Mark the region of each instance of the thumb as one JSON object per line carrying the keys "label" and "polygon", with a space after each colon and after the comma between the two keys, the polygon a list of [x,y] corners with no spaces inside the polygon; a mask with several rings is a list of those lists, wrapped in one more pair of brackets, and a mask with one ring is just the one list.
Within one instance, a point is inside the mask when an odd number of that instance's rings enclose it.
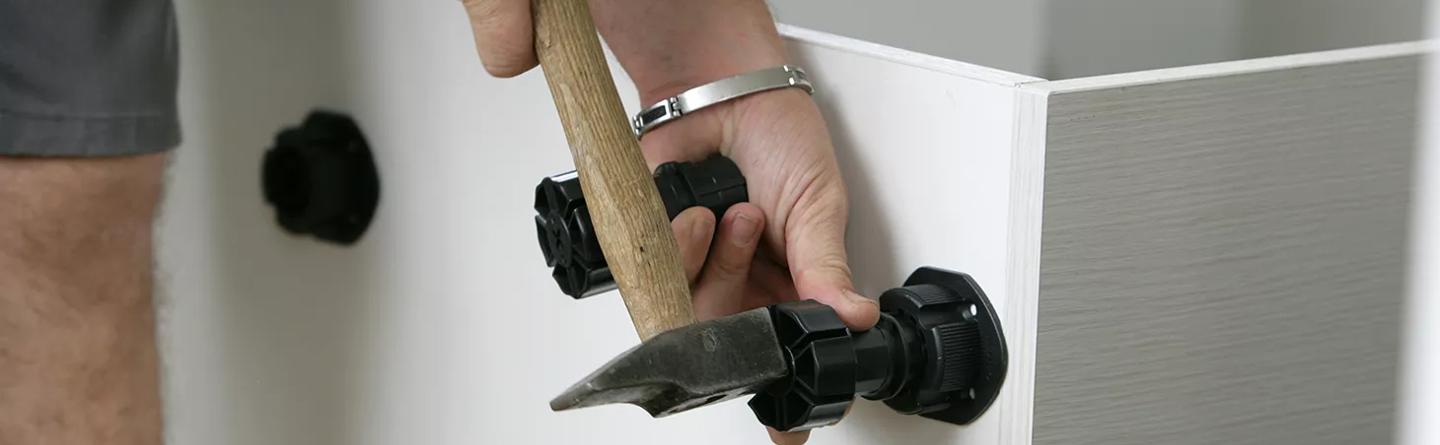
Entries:
{"label": "thumb", "polygon": [[772,443],[779,445],[802,445],[807,442],[810,434],[809,430],[796,432],[779,432],[772,428],[767,428]]}
{"label": "thumb", "polygon": [[844,243],[847,207],[843,185],[838,183],[818,186],[802,196],[814,197],[808,201],[797,203],[795,215],[787,219],[786,236],[787,261],[800,298],[816,300],[833,308],[850,329],[868,330],[878,321],[879,307],[875,300],[863,297],[854,289]]}
{"label": "thumb", "polygon": [[499,77],[511,77],[521,74],[538,64],[534,48],[534,39],[530,0],[462,0],[471,23],[477,50],[485,69],[492,75]]}

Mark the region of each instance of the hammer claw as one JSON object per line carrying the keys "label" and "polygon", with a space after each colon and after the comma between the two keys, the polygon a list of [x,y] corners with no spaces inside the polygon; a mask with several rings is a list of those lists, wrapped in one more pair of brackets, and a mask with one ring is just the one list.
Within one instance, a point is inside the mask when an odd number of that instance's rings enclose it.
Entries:
{"label": "hammer claw", "polygon": [[787,361],[778,343],[775,328],[769,310],[761,308],[664,332],[621,354],[551,401],[551,409],[557,411],[616,403],[627,403],[639,406],[656,418],[756,392],[765,385],[788,375]]}

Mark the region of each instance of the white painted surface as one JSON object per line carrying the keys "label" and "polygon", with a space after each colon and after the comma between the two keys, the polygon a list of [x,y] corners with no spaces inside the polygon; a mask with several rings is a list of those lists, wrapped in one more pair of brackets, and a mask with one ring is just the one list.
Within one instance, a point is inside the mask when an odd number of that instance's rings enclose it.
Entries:
{"label": "white painted surface", "polygon": [[1044,49],[1041,77],[1061,79],[1226,61],[1238,58],[1243,36],[1240,20],[1241,0],[1046,0],[1048,36]]}
{"label": "white painted surface", "polygon": [[1011,359],[1007,385],[1012,385],[1005,401],[1009,413],[1007,425],[1015,439],[1002,444],[1029,445],[1033,437],[1037,334],[1039,325],[1038,310],[1040,282],[1041,234],[1043,219],[1044,173],[1048,110],[1048,95],[1028,88],[1020,88],[1014,93],[1017,102],[1010,174],[1010,203],[1008,213],[1011,226],[1009,236],[1009,271],[1007,287],[1010,305],[1020,318],[1019,323],[1011,323],[1005,327]]}
{"label": "white painted surface", "polygon": [[776,16],[786,22],[926,53],[1053,79],[1064,79],[1419,40],[1423,37],[1422,14],[1424,0],[1010,0],[1003,1],[959,0],[944,1],[902,0],[878,2],[860,0],[770,0]]}
{"label": "white painted surface", "polygon": [[879,43],[927,54],[1023,73],[1039,73],[1046,44],[1047,28],[1043,22],[1045,0],[889,0],[881,2],[869,0],[769,0],[772,10],[778,21]]}
{"label": "white painted surface", "polygon": [[[539,72],[511,80],[489,79],[473,56],[467,26],[457,4],[445,0],[404,4],[379,0],[258,1],[181,3],[187,141],[177,158],[163,220],[161,248],[168,435],[172,443],[239,444],[544,443],[754,443],[765,439],[744,404],[731,403],[658,421],[629,406],[554,414],[544,402],[577,378],[636,341],[623,309],[613,294],[574,303],[554,290],[532,238],[530,193],[538,177],[568,169],[569,159]],[[815,75],[852,193],[851,250],[859,286],[871,295],[898,283],[912,268],[926,263],[973,273],[1001,309],[1012,348],[1012,374],[999,404],[977,424],[963,429],[892,414],[880,404],[860,403],[844,425],[815,432],[813,443],[1028,443],[1039,266],[1038,225],[1048,99],[1037,79],[790,28],[793,49]],[[258,191],[259,156],[279,127],[294,124],[314,105],[354,113],[377,150],[383,186],[380,214],[359,247],[343,250],[288,236],[275,227]],[[1123,76],[1048,84],[1053,87],[1109,88]]]}
{"label": "white painted surface", "polygon": [[1424,0],[1045,0],[1048,35],[1039,58],[1043,59],[1040,75],[1054,80],[1165,68],[1412,41],[1423,38],[1421,20]]}
{"label": "white painted surface", "polygon": [[[627,405],[553,414],[545,403],[560,390],[637,341],[620,301],[610,294],[575,303],[555,290],[533,239],[531,192],[540,177],[570,168],[563,137],[539,72],[508,81],[488,78],[475,59],[464,16],[455,2],[305,0],[181,3],[186,141],[176,159],[162,224],[161,247],[167,436],[177,444],[614,443],[756,443],[766,436],[744,404],[734,402],[657,421]],[[1033,78],[791,30],[814,44],[791,42],[804,65],[812,67],[851,187],[854,217],[850,240],[859,287],[871,295],[898,284],[915,267],[926,264],[965,270],[985,285],[1009,324],[1020,325],[1019,316],[1007,303],[1007,216],[1013,86]],[[278,128],[297,122],[315,105],[353,113],[376,151],[382,182],[381,204],[375,221],[358,246],[346,250],[283,234],[260,198],[258,179],[259,157]],[[893,415],[880,404],[865,402],[842,426],[816,431],[813,443],[1000,443],[1016,441],[1003,404],[970,428]]]}
{"label": "white painted surface", "polygon": [[[1422,98],[1421,143],[1415,171],[1418,178],[1415,219],[1413,224],[1412,265],[1410,271],[1410,292],[1406,319],[1405,356],[1400,383],[1400,400],[1397,442],[1406,445],[1427,445],[1440,443],[1440,410],[1440,351],[1440,62],[1433,57],[1428,61]],[[1440,8],[1431,7],[1428,16],[1431,36],[1440,35]]]}
{"label": "white painted surface", "polygon": [[1092,91],[1206,79],[1210,78],[1320,67],[1341,63],[1354,63],[1411,56],[1434,51],[1436,43],[1428,41],[1406,42],[1382,45],[1227,62],[1096,76],[1081,78],[1029,83],[1033,89],[1048,93],[1062,92],[1069,94]]}
{"label": "white painted surface", "polygon": [[[832,94],[817,96],[826,112],[850,193],[852,219],[847,240],[858,285],[869,296],[897,284],[918,265],[927,264],[972,272],[999,309],[1009,343],[1024,343],[1029,336],[1023,326],[1032,318],[1023,306],[1013,305],[1011,278],[1019,275],[1010,245],[1017,223],[1009,219],[1012,150],[1018,113],[1014,86],[1036,79],[954,62],[922,57],[896,50],[789,30],[811,44],[802,61],[813,66],[827,66],[830,76],[816,86]],[[1028,441],[1029,383],[1018,370],[1029,369],[1030,355],[1011,351],[1011,373],[996,405],[974,425],[960,428],[915,417],[896,416],[881,404],[862,403],[840,428],[815,432],[819,444],[842,439],[858,443],[1024,443]],[[856,49],[869,55],[852,54]]]}
{"label": "white painted surface", "polygon": [[1237,57],[1261,57],[1358,47],[1417,40],[1424,36],[1426,0],[1241,0],[1241,37]]}

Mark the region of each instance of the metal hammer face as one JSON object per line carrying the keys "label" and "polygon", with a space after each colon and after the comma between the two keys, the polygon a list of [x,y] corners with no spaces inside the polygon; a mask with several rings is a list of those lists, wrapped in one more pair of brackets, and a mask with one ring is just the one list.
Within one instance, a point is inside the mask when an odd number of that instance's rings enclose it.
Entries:
{"label": "metal hammer face", "polygon": [[749,403],[762,423],[782,431],[810,429],[837,423],[856,395],[884,402],[895,410],[957,424],[970,424],[994,402],[1006,374],[1006,349],[995,309],[969,275],[924,267],[911,276],[904,287],[889,290],[881,296],[882,317],[874,329],[863,332],[850,332],[831,308],[813,301],[787,302],[665,332],[620,355],[552,401],[552,410],[561,410],[613,403],[635,403],[657,418],[747,394],[757,394]]}
{"label": "metal hammer face", "polygon": [[703,322],[662,333],[623,353],[551,401],[550,406],[555,411],[614,403],[630,403],[641,407],[656,418],[755,392],[765,385],[782,378],[790,371],[782,354],[768,310],[761,308],[719,319]]}

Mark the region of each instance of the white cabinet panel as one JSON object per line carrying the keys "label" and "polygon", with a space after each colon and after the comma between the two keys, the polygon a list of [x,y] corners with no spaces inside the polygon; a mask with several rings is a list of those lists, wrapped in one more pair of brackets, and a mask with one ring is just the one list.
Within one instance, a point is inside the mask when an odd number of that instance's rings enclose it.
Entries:
{"label": "white cabinet panel", "polygon": [[[475,58],[460,6],[445,2],[339,4],[274,2],[181,5],[186,28],[184,105],[189,136],[176,161],[164,219],[163,255],[169,435],[176,443],[283,444],[673,442],[730,444],[763,441],[766,435],[743,403],[735,402],[655,421],[633,406],[613,406],[556,414],[545,403],[566,386],[637,341],[620,301],[613,293],[575,302],[557,291],[535,245],[531,190],[541,177],[569,169],[569,157],[540,72],[504,81],[487,77]],[[796,29],[791,47],[815,79],[851,184],[855,209],[850,240],[860,288],[872,294],[897,285],[916,267],[929,264],[968,271],[989,289],[998,307],[1006,311],[1006,213],[1015,84],[1036,79]],[[369,232],[355,248],[337,248],[281,233],[259,196],[259,160],[276,129],[297,122],[312,105],[343,110],[358,119],[376,153],[382,184],[381,205]],[[1000,442],[1004,417],[992,414],[968,429],[894,414],[879,404],[862,403],[845,425],[815,432],[816,443],[939,442]],[[1007,312],[1005,323],[1020,323],[1020,314]]]}
{"label": "white cabinet panel", "polygon": [[[732,402],[656,421],[627,405],[553,414],[545,404],[552,395],[637,341],[620,300],[610,293],[575,303],[555,289],[536,245],[530,207],[532,188],[541,177],[569,169],[569,156],[540,72],[509,80],[490,79],[475,59],[465,18],[456,3],[313,0],[181,3],[186,142],[176,158],[162,223],[161,274],[168,438],[181,444],[756,443],[766,438],[744,403]],[[1397,260],[1389,256],[1410,178],[1398,171],[1412,107],[1396,101],[1414,85],[1413,59],[1426,49],[1413,45],[1053,83],[1020,75],[787,27],[791,50],[814,77],[850,187],[853,219],[848,240],[859,287],[870,295],[898,284],[915,266],[932,265],[971,272],[999,307],[1011,350],[1009,381],[993,410],[967,428],[896,415],[879,404],[860,402],[846,423],[815,432],[813,443],[1030,443],[1054,443],[1064,433],[1103,435],[1131,405],[1118,397],[1150,397],[1155,415],[1178,416],[1171,394],[1195,395],[1178,386],[1131,394],[1123,381],[1112,386],[1056,351],[1095,348],[1153,380],[1209,350],[1197,342],[1163,342],[1163,336],[1116,350],[1103,340],[1110,330],[1185,329],[1206,319],[1180,310],[1152,320],[1133,299],[1176,289],[1204,290],[1236,302],[1252,296],[1223,285],[1194,286],[1236,268],[1274,295],[1296,297],[1282,286],[1312,276],[1307,288],[1324,299],[1371,291],[1388,296]],[[338,248],[283,234],[260,197],[258,164],[274,133],[318,105],[355,115],[376,151],[382,183],[381,207],[369,232],[354,248]],[[1236,310],[1223,323],[1285,327],[1287,313]],[[1390,306],[1348,307],[1365,322],[1390,321]],[[1308,307],[1292,316],[1334,321],[1337,329],[1362,329],[1358,321],[1326,319],[1326,310]],[[1334,213],[1335,219],[1301,231],[1295,212]],[[1104,303],[1123,314],[1114,324],[1091,330]],[[1198,268],[1179,268],[1165,252],[1197,254]],[[1364,272],[1368,282],[1331,288],[1323,283]],[[1174,305],[1207,314],[1199,298],[1170,299]],[[1246,419],[1198,417],[1212,430]],[[1170,235],[1192,225],[1198,231],[1166,243],[1149,231]],[[1264,267],[1277,258],[1311,259],[1291,268]],[[1356,259],[1315,255],[1331,248],[1356,251]],[[1261,360],[1259,348],[1241,348],[1239,360]],[[1353,389],[1369,398],[1391,381]],[[1364,420],[1386,421],[1381,399],[1374,409]],[[1313,364],[1297,338],[1296,363]],[[1150,281],[1135,287],[1120,286],[1135,273]],[[1315,374],[1312,385],[1352,376]],[[1229,261],[1226,240],[1233,238],[1240,259]],[[1081,425],[1076,409],[1098,406]],[[1394,347],[1378,330],[1370,340]],[[634,97],[622,75],[622,95]]]}

